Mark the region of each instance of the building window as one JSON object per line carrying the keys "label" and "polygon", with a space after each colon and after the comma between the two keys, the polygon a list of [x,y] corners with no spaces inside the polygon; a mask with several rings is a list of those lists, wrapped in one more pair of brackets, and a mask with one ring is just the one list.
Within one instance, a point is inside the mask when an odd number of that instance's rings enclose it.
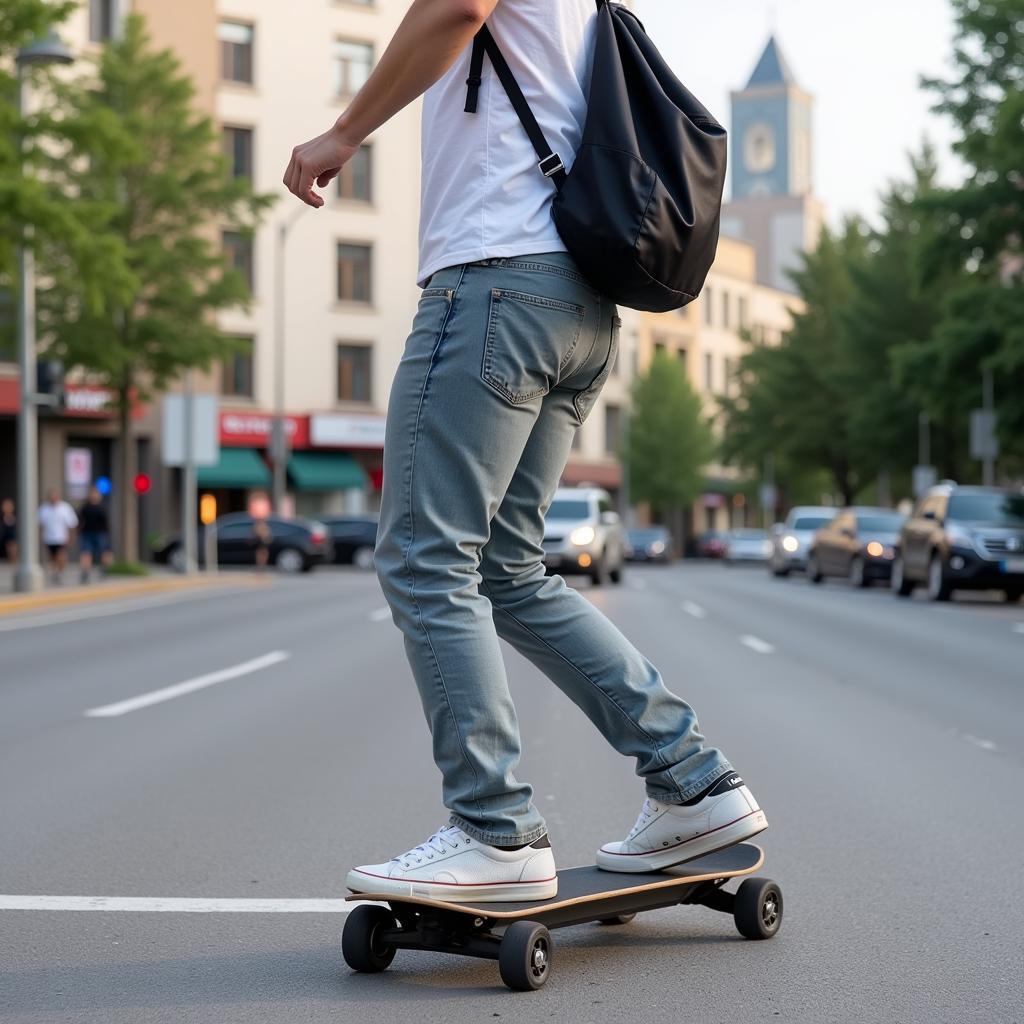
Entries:
{"label": "building window", "polygon": [[728,329],[730,328],[730,297],[729,293],[723,291],[722,296],[722,324],[723,328]]}
{"label": "building window", "polygon": [[610,404],[605,405],[605,451],[609,454],[616,454],[619,450],[621,439],[621,425],[622,419],[620,407]]}
{"label": "building window", "polygon": [[229,259],[230,263],[242,276],[250,293],[254,292],[253,242],[252,237],[239,232],[226,231],[222,232],[222,246]]}
{"label": "building window", "polygon": [[218,26],[218,39],[220,43],[221,61],[221,76],[223,80],[247,84],[253,84],[253,45],[254,29],[251,24],[231,21],[221,21]]}
{"label": "building window", "polygon": [[709,393],[713,391],[713,358],[711,353],[707,352],[703,355],[704,390]]}
{"label": "building window", "polygon": [[229,163],[230,173],[233,178],[245,178],[251,181],[253,176],[253,132],[250,128],[232,127],[228,126],[223,129],[222,144],[224,153]]}
{"label": "building window", "polygon": [[347,301],[365,303],[371,303],[371,265],[372,247],[364,244],[339,243],[337,247],[337,296],[339,301]]}
{"label": "building window", "polygon": [[364,143],[343,167],[337,178],[337,194],[339,199],[364,202],[368,203],[372,201],[372,146]]}
{"label": "building window", "polygon": [[711,288],[707,286],[703,289],[704,312],[704,321],[707,326],[713,326],[713,300],[714,294]]}
{"label": "building window", "polygon": [[254,395],[253,382],[253,359],[254,339],[250,336],[234,336],[235,350],[225,357],[222,362],[221,394],[226,396],[252,399]]}
{"label": "building window", "polygon": [[335,40],[334,61],[334,85],[336,96],[349,97],[355,95],[368,78],[373,66],[373,44],[343,39]]}
{"label": "building window", "polygon": [[89,0],[90,41],[101,42],[111,39],[114,33],[114,0]]}
{"label": "building window", "polygon": [[347,401],[370,402],[372,397],[371,390],[371,365],[372,347],[367,344],[357,344],[343,343],[337,345],[337,397],[339,401]]}
{"label": "building window", "polygon": [[746,297],[742,296],[738,300],[738,325],[741,330],[745,330],[748,325],[748,301]]}

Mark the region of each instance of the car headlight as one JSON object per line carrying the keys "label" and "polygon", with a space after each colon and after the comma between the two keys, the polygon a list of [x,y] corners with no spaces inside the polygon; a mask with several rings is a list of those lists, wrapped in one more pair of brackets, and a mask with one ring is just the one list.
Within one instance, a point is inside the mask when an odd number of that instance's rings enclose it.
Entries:
{"label": "car headlight", "polygon": [[782,541],[782,546],[785,551],[791,553],[795,553],[799,548],[799,542],[797,538],[791,535],[786,535]]}
{"label": "car headlight", "polygon": [[593,527],[589,526],[583,526],[575,529],[570,533],[569,539],[572,544],[579,546],[585,546],[593,542],[596,537],[596,533]]}
{"label": "car headlight", "polygon": [[870,541],[866,547],[866,552],[869,556],[877,558],[883,556],[885,550],[882,544],[877,541]]}
{"label": "car headlight", "polygon": [[655,554],[659,554],[665,550],[665,544],[661,540],[653,542],[650,546],[650,551]]}

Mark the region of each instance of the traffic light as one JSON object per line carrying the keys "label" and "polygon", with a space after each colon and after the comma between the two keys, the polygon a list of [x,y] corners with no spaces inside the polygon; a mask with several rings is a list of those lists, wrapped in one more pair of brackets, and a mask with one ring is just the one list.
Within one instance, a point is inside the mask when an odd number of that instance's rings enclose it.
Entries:
{"label": "traffic light", "polygon": [[215,495],[211,494],[203,494],[200,499],[200,520],[203,525],[210,525],[215,522],[217,515],[217,501]]}
{"label": "traffic light", "polygon": [[146,494],[151,490],[152,484],[150,476],[144,473],[138,473],[133,480],[133,488],[136,494],[140,496]]}

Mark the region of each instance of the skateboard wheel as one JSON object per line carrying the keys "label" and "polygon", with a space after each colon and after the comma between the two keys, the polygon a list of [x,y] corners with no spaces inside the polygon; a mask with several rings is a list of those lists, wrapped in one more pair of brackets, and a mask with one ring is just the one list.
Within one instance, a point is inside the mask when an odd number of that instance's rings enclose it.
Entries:
{"label": "skateboard wheel", "polygon": [[360,905],[354,908],[349,914],[343,930],[342,949],[344,959],[348,966],[357,972],[376,973],[385,970],[394,959],[396,948],[381,941],[380,936],[384,929],[397,927],[397,922],[391,913],[383,906]]}
{"label": "skateboard wheel", "polygon": [[512,991],[529,991],[541,988],[547,980],[551,970],[552,954],[552,943],[550,933],[546,927],[536,922],[521,920],[513,923],[505,932],[499,948],[499,969],[502,980]]}
{"label": "skateboard wheel", "polygon": [[774,936],[781,925],[783,913],[783,899],[780,887],[770,879],[754,877],[744,880],[737,891],[734,902],[734,920],[740,935],[753,940],[767,939]]}
{"label": "skateboard wheel", "polygon": [[611,916],[599,919],[598,924],[605,926],[611,926],[624,925],[630,922],[636,917],[636,913],[629,913],[625,914]]}

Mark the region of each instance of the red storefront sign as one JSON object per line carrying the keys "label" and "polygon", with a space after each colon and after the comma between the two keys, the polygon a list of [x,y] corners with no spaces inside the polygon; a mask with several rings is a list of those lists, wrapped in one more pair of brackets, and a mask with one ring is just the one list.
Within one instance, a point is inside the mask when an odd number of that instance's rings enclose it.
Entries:
{"label": "red storefront sign", "polygon": [[[268,413],[247,411],[221,411],[219,422],[220,445],[227,447],[247,447],[266,448],[270,445],[274,416]],[[304,449],[310,447],[310,431],[309,416],[294,416],[290,415],[285,417],[285,428],[291,449]]]}

